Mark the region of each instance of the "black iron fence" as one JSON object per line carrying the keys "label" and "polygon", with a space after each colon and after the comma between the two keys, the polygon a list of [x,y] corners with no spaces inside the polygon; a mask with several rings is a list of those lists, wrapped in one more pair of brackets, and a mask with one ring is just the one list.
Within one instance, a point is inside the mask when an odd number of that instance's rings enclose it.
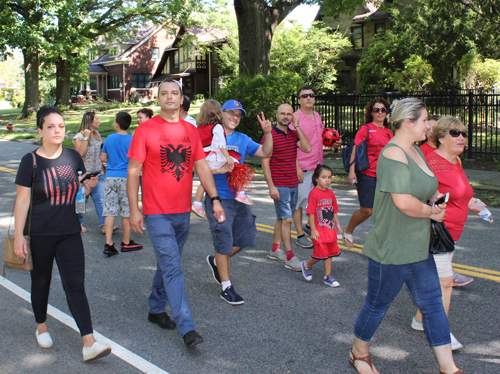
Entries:
{"label": "black iron fence", "polygon": [[[499,132],[500,118],[500,95],[492,90],[451,90],[435,92],[391,92],[375,94],[347,94],[317,95],[314,110],[318,112],[326,126],[337,129],[344,139],[344,145],[353,140],[356,132],[364,123],[364,107],[372,99],[382,97],[390,102],[407,97],[414,97],[424,101],[429,109],[429,114],[436,114],[442,116],[450,115],[458,118],[468,127],[468,143],[464,154],[465,158],[484,157],[492,158],[500,155],[500,136]],[[294,110],[298,109],[297,97],[293,94],[292,101]]]}

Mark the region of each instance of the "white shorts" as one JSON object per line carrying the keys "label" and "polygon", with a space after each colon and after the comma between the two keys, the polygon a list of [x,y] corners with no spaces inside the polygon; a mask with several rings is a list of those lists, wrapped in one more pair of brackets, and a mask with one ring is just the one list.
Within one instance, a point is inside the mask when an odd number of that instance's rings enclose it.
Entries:
{"label": "white shorts", "polygon": [[454,254],[455,251],[451,252],[449,252],[445,254],[433,254],[437,269],[439,278],[442,278],[451,277],[454,275],[454,271],[452,265],[452,261]]}

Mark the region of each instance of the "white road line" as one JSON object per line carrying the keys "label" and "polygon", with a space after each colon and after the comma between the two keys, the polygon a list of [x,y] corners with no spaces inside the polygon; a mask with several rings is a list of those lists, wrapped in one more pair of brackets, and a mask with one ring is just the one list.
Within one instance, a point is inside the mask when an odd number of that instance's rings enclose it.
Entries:
{"label": "white road line", "polygon": [[[111,345],[113,354],[137,369],[144,373],[151,374],[170,374],[139,356],[95,331],[94,330],[94,335],[98,341],[104,342]],[[48,314],[59,321],[76,331],[79,332],[76,324],[73,318],[49,304],[48,307]],[[30,293],[20,287],[14,283],[1,276],[0,277],[0,284],[7,289],[21,298],[30,303]]]}

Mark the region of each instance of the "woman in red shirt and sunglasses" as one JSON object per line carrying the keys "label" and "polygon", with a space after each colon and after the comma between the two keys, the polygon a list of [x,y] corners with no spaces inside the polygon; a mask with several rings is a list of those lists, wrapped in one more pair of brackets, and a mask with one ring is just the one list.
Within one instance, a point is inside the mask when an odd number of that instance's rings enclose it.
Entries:
{"label": "woman in red shirt and sunglasses", "polygon": [[[467,140],[467,130],[460,120],[450,116],[440,118],[430,134],[431,140],[436,144],[437,149],[426,156],[426,160],[439,182],[438,190],[442,193],[450,193],[448,202],[446,206],[446,215],[444,223],[455,242],[459,240],[468,216],[469,210],[477,214],[479,210],[473,207],[473,190],[463,169],[459,156],[464,150]],[[454,251],[444,254],[433,254],[438,272],[442,293],[443,304],[447,316],[450,308],[454,274],[452,263]],[[423,331],[422,315],[419,309],[411,324],[413,329]],[[460,349],[464,346],[456,339],[454,335],[450,333],[452,350]]]}
{"label": "woman in red shirt and sunglasses", "polygon": [[345,245],[349,247],[353,247],[353,232],[356,227],[367,219],[372,215],[376,183],[376,169],[379,156],[381,151],[394,136],[392,130],[389,129],[387,116],[390,104],[386,99],[378,98],[369,102],[365,108],[365,125],[360,128],[356,134],[351,159],[352,163],[356,154],[355,147],[368,138],[367,145],[369,168],[359,173],[355,173],[355,162],[351,165],[348,177],[348,181],[352,184],[356,184],[360,205],[360,209],[353,213],[348,224],[343,233],[343,240]]}

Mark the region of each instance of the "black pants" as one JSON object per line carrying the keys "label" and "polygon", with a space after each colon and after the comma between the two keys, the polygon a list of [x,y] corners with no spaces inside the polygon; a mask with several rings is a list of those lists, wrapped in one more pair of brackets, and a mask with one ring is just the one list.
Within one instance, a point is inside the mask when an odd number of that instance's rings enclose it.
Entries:
{"label": "black pants", "polygon": [[66,296],[68,305],[82,336],[93,333],[90,311],[84,285],[85,266],[84,250],[80,232],[75,234],[58,236],[31,236],[31,247],[33,262],[33,271],[31,271],[31,300],[36,322],[40,324],[46,322],[48,301],[54,258],[57,264]]}

